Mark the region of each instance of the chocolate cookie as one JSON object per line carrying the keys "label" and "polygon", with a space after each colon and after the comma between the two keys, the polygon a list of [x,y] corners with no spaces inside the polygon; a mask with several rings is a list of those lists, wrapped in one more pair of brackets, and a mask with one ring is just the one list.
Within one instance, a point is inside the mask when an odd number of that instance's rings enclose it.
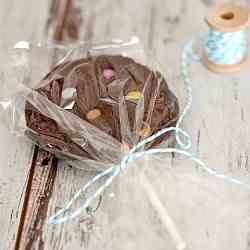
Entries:
{"label": "chocolate cookie", "polygon": [[[158,72],[151,70],[147,67],[136,62],[130,58],[119,55],[100,55],[67,62],[59,65],[52,70],[42,81],[42,86],[35,91],[55,104],[79,117],[110,136],[113,139],[131,146],[146,137],[151,135],[163,128],[175,125],[178,118],[179,110],[178,101],[174,94],[170,91],[166,82],[162,75]],[[35,104],[27,101],[25,112],[27,127],[27,134],[40,145],[44,147],[49,151],[61,156],[70,156],[74,158],[83,158],[98,159],[98,152],[87,138],[78,138],[85,142],[80,144],[73,135],[51,117],[46,116],[39,111]],[[169,135],[164,135],[146,147],[150,147],[158,144]]]}

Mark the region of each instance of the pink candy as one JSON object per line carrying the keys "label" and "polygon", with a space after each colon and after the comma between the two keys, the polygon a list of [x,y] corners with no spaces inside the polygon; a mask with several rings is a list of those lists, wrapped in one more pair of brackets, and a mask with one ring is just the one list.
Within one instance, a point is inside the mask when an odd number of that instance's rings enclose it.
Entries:
{"label": "pink candy", "polygon": [[104,77],[108,80],[112,78],[115,74],[115,72],[111,69],[104,69],[103,73]]}

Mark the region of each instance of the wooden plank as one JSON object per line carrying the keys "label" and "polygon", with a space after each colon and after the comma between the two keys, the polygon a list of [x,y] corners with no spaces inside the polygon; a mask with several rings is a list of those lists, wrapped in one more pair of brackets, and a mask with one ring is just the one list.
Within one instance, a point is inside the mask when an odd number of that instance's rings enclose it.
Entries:
{"label": "wooden plank", "polygon": [[[0,222],[1,226],[0,231],[0,249],[13,249],[16,232],[16,228],[20,215],[20,207],[23,200],[25,186],[29,172],[29,168],[31,161],[33,148],[31,143],[27,140],[22,138],[16,138],[10,134],[2,123],[0,125],[0,135],[1,139],[0,146],[1,151],[0,156],[1,165],[0,170]],[[12,1],[0,1],[1,47],[0,45],[1,64],[4,64],[6,59],[6,53],[4,53],[7,46],[10,47],[20,40],[43,40],[44,36],[44,29],[47,12],[47,0],[36,2],[29,0],[25,1],[19,0],[14,0]]]}
{"label": "wooden plank", "polygon": [[[230,174],[243,177],[244,169],[248,165],[249,145],[245,137],[250,134],[247,125],[250,119],[245,117],[245,108],[250,104],[243,93],[250,87],[246,84],[248,78],[246,70],[233,75],[217,75],[207,71],[201,64],[197,63],[190,67],[190,73],[193,84],[193,105],[192,110],[185,120],[183,126],[191,135],[193,142],[192,151],[206,161],[209,166]],[[249,217],[247,195],[243,190],[233,191],[236,187],[220,183],[208,177],[200,179],[205,183],[199,183],[199,177],[190,167],[194,164],[187,161],[173,161],[173,166],[183,173],[181,179],[177,174],[175,181],[180,184],[165,185],[172,190],[170,195],[166,190],[165,200],[169,201],[174,212],[175,201],[168,198],[172,196],[183,200],[183,217],[179,215],[181,225],[185,219],[190,224],[184,235],[200,235],[188,248],[193,249],[248,249],[248,238],[249,226],[246,222]],[[183,84],[180,75],[180,54],[185,42],[207,31],[207,26],[202,22],[210,2],[204,1],[199,3],[192,1],[186,3],[178,1],[174,7],[167,1],[160,6],[156,5],[151,19],[155,19],[152,31],[157,38],[151,43],[162,66],[166,67],[172,87],[176,90],[181,101],[184,97],[182,88]],[[201,202],[205,207],[197,205],[192,210],[187,207],[191,204],[187,197],[199,197],[203,195],[207,198]],[[230,207],[232,216],[224,215],[229,227],[223,227],[220,220],[224,217],[220,214],[226,206]],[[199,186],[198,191],[192,186],[196,181]],[[224,205],[222,201],[216,203],[217,199],[224,199]],[[211,192],[218,197],[211,198]],[[211,191],[205,192],[207,185]],[[246,120],[241,120],[241,113]],[[223,231],[224,237],[218,232]],[[235,201],[234,206],[229,201]],[[166,10],[168,10],[168,14],[166,18]],[[195,5],[195,10],[191,7]]]}
{"label": "wooden plank", "polygon": [[40,163],[45,160],[44,155],[46,153],[36,147],[35,147],[32,161],[25,193],[21,216],[17,230],[17,234],[15,246],[15,249],[43,249],[43,240],[41,236],[41,233],[44,222],[46,219],[46,215],[48,203],[52,190],[56,171],[57,169],[57,160],[49,155],[48,154],[49,159],[47,165]]}
{"label": "wooden plank", "polygon": [[[127,34],[133,34],[134,24],[138,18],[139,25],[143,23],[145,17],[136,14],[136,9],[131,8],[131,1],[102,1],[97,2],[93,1],[85,1],[80,4],[83,22],[82,21],[80,32],[80,39],[86,41],[90,42],[107,40],[112,38],[121,37],[127,38]],[[45,244],[45,249],[81,249],[87,247],[91,238],[91,217],[84,212],[79,219],[62,225],[45,225],[44,227],[43,236]],[[88,172],[70,168],[62,162],[58,170],[54,185],[54,190],[49,205],[48,216],[54,213],[59,208],[64,206],[66,201],[68,201],[77,190],[85,183],[86,183],[93,174]],[[101,214],[105,215],[105,213],[114,215],[114,212],[110,210],[110,207],[103,204],[101,206]],[[139,8],[143,1],[136,1],[133,5]],[[150,1],[144,1],[143,5],[146,10],[149,5]],[[132,14],[135,20],[132,22],[129,14]],[[126,11],[133,12],[126,15]],[[79,200],[75,206],[79,205],[80,201]],[[125,13],[122,16],[118,13]]]}
{"label": "wooden plank", "polygon": [[[48,203],[52,192],[54,180],[57,172],[57,159],[51,155],[36,147],[35,148],[27,184],[25,194],[25,198],[23,203],[21,216],[18,227],[15,248],[16,250],[23,249],[44,249],[44,242],[42,236],[42,230],[47,217],[47,213]],[[77,30],[74,13],[75,10],[71,0],[66,0],[62,1],[51,1],[51,8],[50,17],[48,20],[48,29],[50,32],[53,40],[61,41],[64,40],[74,39],[77,34]],[[75,27],[75,33],[71,32],[72,27]]]}
{"label": "wooden plank", "polygon": [[[93,2],[82,2],[83,21],[81,28],[81,36],[82,40],[93,41],[103,41],[111,38],[124,37],[124,39],[138,31],[143,40],[147,45],[149,40],[155,40],[151,33],[154,25],[158,25],[155,22],[154,10],[155,6],[154,1],[135,1],[132,5],[131,1],[99,1],[97,3]],[[89,245],[89,241],[93,240],[96,236],[91,237],[91,231],[88,227],[88,216],[84,212],[79,219],[65,224],[53,226],[45,226],[44,231],[44,237],[47,249],[52,249],[56,248],[63,249],[69,249],[72,247],[75,249],[81,249]],[[73,193],[77,191],[81,186],[89,180],[91,174],[84,171],[69,168],[63,164],[58,170],[51,201],[49,205],[49,214],[53,214],[59,207],[63,207],[67,201],[71,198]],[[97,214],[99,220],[102,215],[104,221],[109,215],[115,217],[115,213],[105,200]],[[118,204],[114,200],[113,204],[119,213]],[[166,160],[166,164],[171,161]],[[122,17],[119,13],[123,13]],[[79,201],[75,206],[79,205]]]}
{"label": "wooden plank", "polygon": [[[184,99],[183,84],[180,78],[180,54],[185,41],[201,32],[206,31],[206,27],[202,20],[212,2],[207,0],[186,2],[182,1],[106,1],[96,1],[82,2],[83,21],[81,32],[81,39],[91,41],[102,40],[108,37],[125,37],[135,32],[140,35],[148,48],[153,50],[161,65],[166,69],[171,87],[177,93],[182,105]],[[249,100],[247,99],[248,87],[246,83],[248,76],[244,74],[236,76],[215,76],[198,64],[191,67],[191,73],[194,84],[194,102],[192,111],[185,120],[184,126],[191,134],[193,141],[192,150],[207,161],[210,166],[214,166],[226,172],[230,171],[240,175],[241,167],[248,165],[249,144],[246,139],[249,134],[247,126],[250,117],[245,107],[249,107]],[[162,200],[170,202],[169,209],[175,216],[177,221],[183,226],[185,236],[192,236],[195,241],[189,244],[190,249],[246,249],[248,244],[247,233],[249,229],[244,220],[250,216],[243,199],[247,197],[244,191],[238,190],[233,192],[234,188],[217,182],[208,177],[200,177],[197,170],[193,171],[193,163],[176,161],[175,158],[171,160],[166,160],[161,164],[173,166],[183,172],[183,181],[179,173],[173,171],[173,177],[169,176],[168,171],[160,170],[155,176],[166,176],[166,180],[169,180],[169,185],[160,186],[163,191]],[[88,224],[84,219],[87,214],[83,214],[78,220],[65,224],[44,227],[43,235],[45,243],[45,249],[81,249],[87,246],[91,235],[88,229]],[[89,179],[91,174],[62,165],[58,171],[54,186],[54,191],[49,205],[48,214],[53,214],[56,208],[64,206],[65,202]],[[216,217],[212,211],[218,210],[218,214],[223,213],[213,204],[223,205],[223,201],[229,203],[233,211],[237,211],[241,214],[230,218],[224,238],[218,230],[222,228],[221,217]],[[206,194],[210,202],[202,214],[203,207],[196,206],[197,211],[193,213],[188,204],[193,194],[200,198],[201,204],[206,204]],[[107,219],[107,213],[115,217],[114,212],[108,203],[111,199],[107,198],[98,213],[98,219],[103,215],[103,220]],[[182,214],[175,214],[175,200],[170,197],[178,197],[187,203],[187,211]],[[221,196],[218,201],[205,192],[211,185],[211,191],[218,195],[218,190],[221,190]],[[237,199],[239,210],[230,203],[235,199],[235,194],[238,194]],[[208,215],[207,220],[201,225],[206,211]],[[103,234],[99,239],[107,240]],[[115,206],[115,200],[111,204]],[[198,231],[200,237],[196,236]],[[240,130],[236,129],[240,125]],[[178,180],[177,184],[173,180]],[[196,9],[194,12],[193,5]]]}
{"label": "wooden plank", "polygon": [[[156,1],[151,0],[143,1],[103,1],[96,3],[92,1],[85,1],[81,3],[83,23],[80,38],[95,41],[108,37],[125,36],[134,32],[138,32],[146,43],[148,48],[154,50],[159,61],[167,70],[172,87],[178,95],[179,99],[183,101],[184,95],[179,71],[180,61],[180,55],[183,44],[190,36],[206,30],[202,21],[207,9],[212,3],[206,0],[198,2],[193,0],[188,3],[183,1]],[[191,134],[194,142],[193,150],[206,159],[210,166],[216,165],[220,170],[228,170],[240,175],[244,168],[248,169],[249,144],[247,138],[250,132],[248,127],[250,116],[247,108],[249,104],[247,78],[247,73],[225,77],[212,74],[198,64],[191,67],[191,72],[194,85],[194,103],[192,111],[185,121],[184,126]],[[80,219],[71,223],[54,226],[45,225],[45,219],[59,207],[63,206],[76,190],[90,177],[91,174],[61,165],[57,172],[52,168],[36,168],[40,193],[43,201],[44,187],[49,187],[49,195],[45,197],[46,201],[42,206],[42,214],[36,212],[36,216],[32,217],[32,224],[36,218],[41,218],[43,227],[35,225],[35,236],[30,248],[43,249],[82,249],[87,245],[90,235],[88,225],[85,221]],[[184,219],[189,218],[189,222],[193,229],[189,233],[185,231],[185,235],[197,234],[197,228],[200,233],[191,249],[215,249],[216,243],[219,249],[249,249],[249,226],[241,223],[248,218],[243,206],[241,216],[233,216],[224,237],[220,233],[217,228],[220,228],[212,213],[208,213],[209,225],[204,222],[201,229],[201,224],[204,220],[204,213],[190,213],[183,211],[183,216],[175,215],[178,222],[182,223]],[[175,200],[170,197],[179,197],[188,203],[190,195],[195,194],[201,197],[202,191],[197,191],[197,186],[192,184],[188,166],[193,165],[186,162],[177,161],[173,160],[163,162],[183,171],[183,179],[175,172],[177,184],[167,175],[167,171],[158,170],[160,174],[166,177],[170,184],[164,188],[163,200],[172,201],[169,209],[173,213]],[[217,185],[221,190],[221,195],[242,204],[244,195],[239,189],[237,193],[228,192],[233,187],[224,187]],[[106,201],[99,213],[105,217],[109,213],[114,216],[109,206],[105,207]],[[54,185],[46,181],[53,179],[47,177],[57,175]],[[220,208],[210,204],[207,209],[212,211]],[[205,186],[211,183],[206,179],[202,179]],[[42,203],[39,199],[39,195],[32,202],[38,201],[38,205]],[[52,196],[47,211],[47,206],[50,195]],[[202,204],[206,202],[206,197],[202,197]],[[190,172],[198,178],[196,172]],[[10,185],[7,194],[9,195],[11,190]],[[55,187],[52,195],[51,186]],[[119,15],[125,12],[129,15]],[[2,200],[8,199],[5,195]],[[197,10],[192,10],[195,5]],[[4,206],[1,211],[6,211]],[[194,183],[199,181],[195,178]]]}

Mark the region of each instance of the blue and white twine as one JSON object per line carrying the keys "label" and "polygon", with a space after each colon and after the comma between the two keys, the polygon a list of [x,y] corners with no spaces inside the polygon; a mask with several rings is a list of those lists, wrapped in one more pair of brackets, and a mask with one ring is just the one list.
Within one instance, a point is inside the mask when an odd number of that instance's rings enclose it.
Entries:
{"label": "blue and white twine", "polygon": [[[77,216],[90,205],[90,203],[103,193],[112,183],[115,177],[119,175],[121,171],[127,168],[129,162],[135,159],[144,157],[147,155],[152,155],[162,153],[175,153],[183,155],[195,162],[200,168],[202,170],[210,175],[224,180],[228,182],[238,184],[250,189],[250,185],[243,182],[236,178],[228,176],[213,169],[208,167],[203,161],[191,153],[187,151],[191,146],[191,139],[189,134],[184,130],[180,126],[184,118],[190,109],[192,104],[192,87],[190,79],[187,72],[189,64],[195,61],[200,61],[200,57],[193,52],[193,42],[191,41],[185,45],[182,55],[181,74],[185,84],[186,94],[186,105],[177,122],[176,126],[163,129],[135,145],[124,157],[119,165],[113,166],[95,176],[79,190],[74,195],[72,199],[67,204],[48,219],[48,224],[57,224],[69,221]],[[242,31],[231,33],[221,33],[210,30],[207,41],[205,45],[205,49],[209,59],[210,60],[216,63],[223,64],[233,64],[239,62],[245,54],[246,48],[246,44],[242,41],[246,38]],[[175,133],[177,144],[175,148],[158,148],[140,151],[146,144],[153,141],[162,135],[171,132]],[[76,211],[69,213],[72,206],[82,193],[86,192],[88,188],[96,183],[103,177],[107,177],[105,181],[95,192],[90,195]]]}
{"label": "blue and white twine", "polygon": [[247,48],[246,31],[242,30],[231,32],[221,32],[210,29],[208,33],[207,39],[206,39],[204,48],[209,61],[215,64],[224,65],[232,65],[240,63],[246,55]]}

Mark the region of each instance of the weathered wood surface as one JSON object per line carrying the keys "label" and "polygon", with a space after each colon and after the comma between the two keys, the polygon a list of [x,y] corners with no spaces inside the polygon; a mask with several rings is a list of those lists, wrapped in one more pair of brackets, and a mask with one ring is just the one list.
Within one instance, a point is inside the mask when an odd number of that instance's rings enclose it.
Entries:
{"label": "weathered wood surface", "polygon": [[[15,250],[28,249],[44,249],[44,242],[42,233],[45,222],[46,224],[48,204],[53,190],[53,186],[56,175],[58,162],[56,158],[52,155],[39,148],[36,146],[34,150],[24,197],[24,201],[22,205],[21,214],[17,229],[17,233],[15,241]],[[80,26],[77,10],[75,6],[76,2],[69,0],[55,0],[50,2],[50,10],[48,16],[48,20],[46,30],[49,37],[46,38],[60,42],[61,41],[76,40],[78,36],[78,30]],[[50,60],[50,65],[47,67],[52,68],[57,62],[57,58],[53,50],[46,60]]]}
{"label": "weathered wood surface", "polygon": [[[82,1],[80,5],[82,21],[79,39],[92,41],[101,40],[107,37],[125,37],[130,34],[137,34],[141,36],[147,48],[153,50],[162,66],[167,69],[172,87],[180,99],[184,99],[179,71],[181,50],[186,40],[206,31],[206,26],[203,21],[204,16],[208,8],[216,2],[207,0],[197,1],[155,1],[151,0],[129,1],[103,1]],[[224,76],[212,74],[199,64],[195,64],[191,67],[194,101],[192,111],[185,120],[184,127],[192,134],[194,152],[207,161],[208,165],[227,172],[242,175],[245,170],[249,170],[249,155],[250,151],[249,136],[250,112],[248,108],[250,103],[249,94],[249,75],[246,70],[238,74]],[[250,249],[249,206],[245,199],[246,195],[243,191],[215,183],[211,190],[216,196],[219,188],[221,196],[213,202],[209,195],[207,199],[211,201],[204,212],[191,214],[183,212],[193,225],[187,235],[198,231],[197,242],[189,249]],[[0,237],[0,249],[13,249],[16,233],[17,223],[19,219],[25,186],[32,157],[32,149],[30,144],[26,145],[27,141],[21,141],[9,135],[5,129],[1,126],[0,158],[2,163],[0,170]],[[46,0],[38,2],[32,1],[2,1],[0,3],[0,23],[5,27],[10,40],[21,39],[43,39],[46,25],[49,5]],[[88,229],[83,221],[79,220],[71,223],[57,226],[43,226],[41,234],[42,242],[40,249],[84,249],[88,241]],[[61,164],[57,171],[53,191],[46,216],[53,214],[57,207],[62,207],[72,195],[88,178],[90,174],[79,170],[70,168]],[[183,182],[175,172],[178,183],[176,189],[173,181],[161,168],[162,174],[169,178],[169,183],[165,198],[171,201],[171,197],[177,195],[184,199],[192,199],[192,195],[201,195],[206,186],[211,184],[210,178],[204,179],[204,183],[199,183],[201,188],[196,188],[197,179],[192,180],[188,172],[192,163],[186,161],[182,162],[174,159],[166,159],[165,164],[183,170]],[[231,221],[229,215],[223,223],[229,228],[226,233],[220,232],[220,220],[212,212],[205,214],[210,210],[220,210],[215,206],[228,202],[229,198],[235,206],[239,205],[240,209],[232,209]],[[27,3],[31,3],[29,15],[27,15]],[[200,225],[207,215],[210,221]],[[39,246],[33,245],[34,249],[39,249]],[[249,5],[246,1],[240,1],[244,4]],[[196,177],[198,171],[192,172]],[[228,199],[221,198],[224,194]],[[206,196],[201,201],[206,202]],[[228,211],[219,212],[228,214]],[[9,145],[7,152],[5,146]],[[170,210],[175,210],[173,205]]]}
{"label": "weathered wood surface", "polygon": [[[29,172],[33,151],[33,147],[29,141],[15,137],[9,134],[6,128],[1,124],[1,143],[0,147],[1,149],[0,188],[0,222],[1,226],[0,231],[0,249],[14,249],[14,245],[18,223],[21,213],[21,209],[24,196],[25,188],[29,174]],[[48,11],[48,1],[41,1],[37,2],[33,1],[5,1],[0,1],[1,45],[0,51],[1,57],[1,64],[4,64],[6,53],[3,53],[6,47],[6,43],[14,45],[15,42],[19,40],[43,40],[45,36],[45,29]]]}

